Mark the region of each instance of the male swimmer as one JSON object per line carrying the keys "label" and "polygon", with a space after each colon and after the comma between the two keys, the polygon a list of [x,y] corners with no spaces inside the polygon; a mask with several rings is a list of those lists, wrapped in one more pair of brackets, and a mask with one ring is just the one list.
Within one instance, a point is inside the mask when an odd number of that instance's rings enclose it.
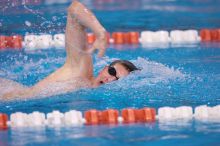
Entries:
{"label": "male swimmer", "polygon": [[[89,87],[97,87],[103,84],[117,80],[122,77],[127,76],[131,72],[137,69],[135,65],[128,61],[124,60],[117,60],[113,62],[109,65],[104,67],[99,73],[97,77],[93,77],[93,64],[91,55],[95,49],[99,49],[98,56],[101,57],[104,55],[106,47],[106,32],[104,28],[90,10],[87,9],[84,5],[77,1],[75,1],[69,6],[68,11],[66,28],[65,39],[65,44],[67,55],[65,63],[62,67],[58,69],[54,72],[44,79],[40,81],[31,87],[27,87],[16,82],[9,80],[0,78],[0,82],[1,86],[8,88],[7,86],[11,86],[14,88],[1,95],[2,99],[27,98],[39,96],[43,97],[66,93],[80,88]],[[96,39],[92,47],[93,48],[88,48],[86,41],[86,33],[85,29],[90,28],[96,36]],[[4,92],[3,91],[3,87],[0,87],[0,91]]]}

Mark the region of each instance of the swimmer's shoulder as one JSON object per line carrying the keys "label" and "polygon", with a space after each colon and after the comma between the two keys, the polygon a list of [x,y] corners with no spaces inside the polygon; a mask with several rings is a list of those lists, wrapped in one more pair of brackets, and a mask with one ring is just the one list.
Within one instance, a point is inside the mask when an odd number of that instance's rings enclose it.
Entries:
{"label": "swimmer's shoulder", "polygon": [[92,85],[91,79],[90,81],[88,78],[82,77],[74,77],[72,80],[72,84],[74,84],[78,86],[79,87],[91,87]]}

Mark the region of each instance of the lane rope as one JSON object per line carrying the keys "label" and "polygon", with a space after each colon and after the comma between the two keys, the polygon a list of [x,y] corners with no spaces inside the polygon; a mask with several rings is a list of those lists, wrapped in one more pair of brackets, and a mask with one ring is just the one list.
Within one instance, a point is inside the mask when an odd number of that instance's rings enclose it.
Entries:
{"label": "lane rope", "polygon": [[[169,32],[165,30],[154,31],[130,32],[114,32],[110,34],[109,32],[106,33],[107,39],[107,43],[110,44],[120,45],[129,44],[140,44],[144,45],[163,44],[187,44],[203,42],[220,42],[220,29],[201,29],[200,31],[194,30],[173,30]],[[26,50],[46,49],[50,48],[63,49],[65,46],[65,34],[60,33],[60,34],[51,35],[49,34],[29,34],[24,36],[18,35],[8,36],[0,35],[0,49],[20,49],[24,48]],[[96,40],[94,33],[87,33],[87,40],[88,44],[92,44]]]}
{"label": "lane rope", "polygon": [[158,108],[157,113],[155,108],[145,107],[140,109],[128,108],[122,109],[120,113],[117,109],[107,109],[102,111],[94,109],[88,110],[83,113],[79,111],[73,110],[67,111],[69,112],[62,113],[56,110],[52,112],[47,114],[36,111],[28,114],[20,112],[12,113],[9,121],[8,115],[0,112],[0,129],[3,130],[7,129],[9,127],[32,127],[47,126],[51,127],[64,126],[70,126],[91,125],[114,124],[144,123],[153,123],[157,121],[160,122],[170,122],[168,121],[178,122],[178,120],[185,121],[192,121],[190,120],[214,122],[220,123],[220,105],[214,106],[215,107],[210,107],[206,105],[202,105],[198,106],[193,110],[193,108],[189,106],[182,106],[174,108],[175,107],[164,107]]}

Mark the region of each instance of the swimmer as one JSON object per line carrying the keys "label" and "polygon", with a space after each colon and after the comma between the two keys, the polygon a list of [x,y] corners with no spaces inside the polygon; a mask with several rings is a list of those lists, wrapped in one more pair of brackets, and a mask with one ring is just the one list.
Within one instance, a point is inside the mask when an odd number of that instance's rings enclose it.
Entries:
{"label": "swimmer", "polygon": [[[130,62],[125,60],[117,60],[113,62],[109,65],[104,67],[99,73],[97,77],[93,77],[93,70],[92,53],[98,48],[98,56],[101,57],[105,54],[107,43],[106,31],[104,28],[90,10],[87,9],[84,5],[77,1],[73,1],[68,9],[66,29],[65,38],[65,46],[67,54],[66,60],[63,66],[48,76],[31,87],[25,86],[11,80],[3,79],[0,78],[0,99],[6,100],[8,99],[21,98],[42,97],[51,96],[59,94],[63,94],[69,92],[82,88],[90,87],[91,88],[97,87],[103,84],[111,82],[119,79],[126,76],[131,72],[138,68]],[[87,28],[92,30],[95,35],[96,35],[96,39],[91,48],[88,48],[86,41],[86,30]],[[4,92],[5,88],[10,91]],[[9,89],[9,86],[13,87],[13,89]]]}

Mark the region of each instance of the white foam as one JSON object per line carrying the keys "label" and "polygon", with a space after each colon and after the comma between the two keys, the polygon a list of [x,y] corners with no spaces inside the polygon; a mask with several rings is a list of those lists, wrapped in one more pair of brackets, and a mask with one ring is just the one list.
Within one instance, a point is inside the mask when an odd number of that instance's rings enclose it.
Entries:
{"label": "white foam", "polygon": [[[137,78],[138,78],[138,84],[145,83],[154,83],[166,81],[170,80],[174,80],[178,78],[180,79],[184,79],[185,75],[179,70],[172,67],[169,67],[161,63],[155,62],[156,61],[151,61],[148,59],[147,59],[139,57],[138,58],[137,60],[131,60],[137,67],[141,69],[140,71],[137,71],[138,73],[134,75],[133,74],[129,75],[131,79],[134,80]],[[97,69],[98,67],[98,71],[104,67],[106,65],[107,65],[113,61],[119,59],[117,58],[110,58],[106,57],[104,60],[100,60],[98,61],[94,64],[94,68]]]}
{"label": "white foam", "polygon": [[139,80],[139,82],[146,83],[154,83],[167,81],[171,80],[175,80],[175,79],[179,78],[183,79],[185,76],[182,72],[177,69],[172,68],[174,67],[169,67],[165,65],[154,61],[150,61],[147,59],[141,58],[139,57],[136,61],[132,61],[142,70],[139,73],[142,78],[142,79]]}

